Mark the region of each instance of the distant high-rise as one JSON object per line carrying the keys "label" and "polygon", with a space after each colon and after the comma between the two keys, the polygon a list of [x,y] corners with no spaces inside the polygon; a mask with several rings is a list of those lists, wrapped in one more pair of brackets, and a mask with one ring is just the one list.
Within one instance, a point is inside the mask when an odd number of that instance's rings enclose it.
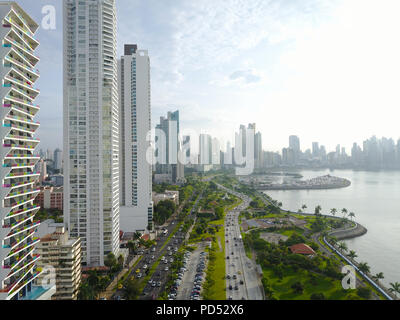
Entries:
{"label": "distant high-rise", "polygon": [[219,165],[220,163],[220,150],[221,150],[219,141],[217,138],[213,138],[212,141],[212,159],[211,163],[214,165]]}
{"label": "distant high-rise", "polygon": [[64,122],[64,220],[71,237],[80,237],[82,241],[82,256],[83,264],[94,266],[104,265],[104,257],[111,252],[117,255],[119,251],[119,122],[116,43],[116,0],[65,0],[63,4],[64,46],[64,112],[63,116]]}
{"label": "distant high-rise", "polygon": [[199,164],[204,165],[212,164],[212,139],[210,135],[206,134],[200,134],[199,139]]}
{"label": "distant high-rise", "polygon": [[312,156],[315,157],[319,157],[320,153],[319,155],[320,152],[319,147],[319,143],[317,142],[313,142],[312,145]]}
{"label": "distant high-rise", "polygon": [[255,167],[256,168],[261,168],[262,166],[263,153],[262,146],[262,136],[261,132],[257,132],[255,135],[254,140],[254,145],[255,143],[254,149]]}
{"label": "distant high-rise", "polygon": [[151,110],[150,59],[146,50],[138,50],[136,45],[125,45],[124,49],[125,55],[119,60],[118,67],[119,72],[118,81],[119,85],[120,141],[120,229],[126,232],[145,231],[147,227],[152,225],[153,214],[152,191],[152,165],[146,157],[147,152],[151,146],[148,135],[151,129]]}
{"label": "distant high-rise", "polygon": [[297,135],[293,135],[289,136],[289,148],[293,149],[294,151],[299,153],[301,151],[300,146],[300,140]]}
{"label": "distant high-rise", "polygon": [[240,142],[236,145],[235,146],[236,149],[239,150],[241,149],[242,156],[245,157],[246,155],[246,129],[245,125],[240,125],[239,132],[239,140]]}
{"label": "distant high-rise", "polygon": [[[34,299],[32,292],[32,283],[41,273],[36,264],[40,257],[35,250],[39,240],[35,235],[40,222],[35,220],[35,216],[40,207],[33,202],[40,191],[35,185],[39,174],[34,168],[40,158],[33,154],[40,141],[34,137],[40,123],[34,120],[40,109],[35,100],[40,93],[35,84],[39,77],[39,72],[36,68],[39,58],[34,54],[40,43],[36,39],[35,34],[39,26],[17,3],[9,1],[0,3],[0,16],[2,23],[0,34],[2,42],[1,53],[1,74],[2,82],[0,94],[2,103],[1,114],[1,135],[2,147],[1,156],[2,166],[0,176],[2,185],[1,193],[0,216],[1,225],[0,232],[0,300]],[[13,312],[18,315],[18,308]]]}
{"label": "distant high-rise", "polygon": [[54,169],[57,170],[61,170],[62,168],[62,152],[61,150],[57,148],[54,152]]}
{"label": "distant high-rise", "polygon": [[181,142],[179,139],[180,126],[179,121],[179,112],[178,110],[174,112],[168,112],[167,117],[160,117],[160,123],[156,126],[156,130],[163,132],[165,140],[156,135],[156,142],[155,144],[157,160],[162,162],[155,165],[157,173],[169,174],[173,182],[184,181],[184,165],[178,160],[178,154],[181,149]]}

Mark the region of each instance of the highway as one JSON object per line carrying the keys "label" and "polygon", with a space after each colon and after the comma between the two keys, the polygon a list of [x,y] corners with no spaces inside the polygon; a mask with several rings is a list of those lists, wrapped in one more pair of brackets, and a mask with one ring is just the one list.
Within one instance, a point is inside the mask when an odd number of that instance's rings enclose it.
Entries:
{"label": "highway", "polygon": [[[149,249],[143,250],[143,256],[136,266],[130,272],[128,278],[133,276],[137,278],[139,272],[142,276],[140,280],[146,276],[146,273],[161,256],[165,256],[168,260],[167,264],[161,261],[152,275],[151,279],[156,281],[157,285],[154,287],[148,283],[146,285],[140,298],[145,300],[152,299],[156,299],[163,290],[170,273],[169,269],[171,265],[170,258],[173,258],[173,253],[170,257],[168,247],[169,246],[173,252],[175,247],[179,249],[184,241],[186,234],[182,232],[177,231],[173,237],[166,243],[167,240],[170,234],[176,229],[178,222],[176,218],[164,226],[169,232],[164,236],[161,231],[156,245]],[[195,212],[198,202],[201,198],[203,194],[200,194],[192,208],[190,214],[185,219],[195,218]],[[120,299],[123,295],[123,290],[118,290],[113,294],[112,299]],[[165,267],[168,267],[168,271],[165,271]],[[147,265],[146,269],[142,268]],[[164,246],[164,249],[160,249]]]}
{"label": "highway", "polygon": [[258,277],[255,263],[247,257],[245,251],[240,231],[239,220],[240,212],[244,210],[248,207],[251,200],[250,198],[227,188],[221,185],[217,184],[219,188],[242,199],[243,203],[227,213],[225,217],[225,232],[226,272],[226,295],[228,300],[263,300],[263,293],[260,278]]}

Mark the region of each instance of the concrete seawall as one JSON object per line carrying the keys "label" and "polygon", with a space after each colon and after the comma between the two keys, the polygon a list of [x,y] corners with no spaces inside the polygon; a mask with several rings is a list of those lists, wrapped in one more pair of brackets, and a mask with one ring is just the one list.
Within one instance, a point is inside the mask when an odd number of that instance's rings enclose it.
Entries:
{"label": "concrete seawall", "polygon": [[[367,229],[363,226],[356,222],[353,222],[357,225],[355,227],[348,229],[339,229],[329,232],[329,235],[336,237],[338,240],[349,239],[361,236],[367,233]],[[288,210],[283,209],[279,209],[282,211],[287,213],[304,215],[309,216],[315,216],[315,214],[311,213],[303,213],[305,212],[300,213]],[[257,191],[257,193],[261,198],[261,199],[265,201],[269,204],[273,205],[270,201],[266,199],[266,195],[264,193]],[[343,219],[340,217],[334,216],[330,216],[322,214],[322,216],[323,216],[335,219]]]}
{"label": "concrete seawall", "polygon": [[356,222],[356,226],[353,228],[349,229],[345,229],[335,230],[329,233],[330,236],[334,236],[336,239],[341,240],[353,238],[361,236],[367,233],[367,229],[361,225],[357,223]]}

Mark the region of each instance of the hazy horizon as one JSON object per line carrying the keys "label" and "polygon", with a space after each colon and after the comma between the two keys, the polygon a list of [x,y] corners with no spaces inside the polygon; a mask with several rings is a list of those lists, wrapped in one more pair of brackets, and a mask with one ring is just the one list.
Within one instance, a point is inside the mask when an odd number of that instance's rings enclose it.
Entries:
{"label": "hazy horizon", "polygon": [[[168,111],[179,109],[182,128],[208,133],[224,142],[231,141],[240,124],[255,123],[263,135],[263,149],[276,152],[288,146],[288,135],[299,135],[303,151],[310,148],[313,141],[317,141],[332,152],[339,143],[349,153],[353,142],[360,144],[372,136],[392,138],[396,141],[400,136],[396,117],[400,103],[397,86],[400,63],[399,59],[400,47],[397,35],[400,23],[396,16],[400,5],[398,1],[356,1],[335,0],[328,3],[319,0],[283,1],[191,1],[146,1],[118,0],[118,58],[122,54],[123,44],[136,43],[140,48],[149,50],[152,70],[152,121],[154,126]],[[38,135],[42,142],[37,149],[62,148],[62,12],[60,0],[39,0],[35,1],[19,0],[19,4],[40,23],[42,17],[41,10],[43,5],[54,4],[57,12],[56,30],[38,30],[41,79],[37,85],[41,90],[37,103],[42,106],[37,119],[42,123]]]}

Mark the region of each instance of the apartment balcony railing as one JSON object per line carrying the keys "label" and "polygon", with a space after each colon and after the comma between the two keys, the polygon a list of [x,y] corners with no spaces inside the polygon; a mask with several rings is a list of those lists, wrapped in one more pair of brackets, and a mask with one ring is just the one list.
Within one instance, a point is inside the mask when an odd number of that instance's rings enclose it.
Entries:
{"label": "apartment balcony railing", "polygon": [[40,242],[40,238],[35,237],[30,241],[27,243],[12,250],[11,250],[9,254],[10,256],[19,252],[23,250]]}
{"label": "apartment balcony railing", "polygon": [[41,207],[38,205],[34,205],[28,208],[22,209],[14,212],[10,212],[8,216],[6,217],[10,217],[21,214],[31,211],[36,210],[34,209],[38,209]]}
{"label": "apartment balcony railing", "polygon": [[14,197],[26,195],[34,193],[40,192],[40,188],[36,188],[36,189],[20,191],[18,192],[14,192],[9,194],[4,198],[6,199]]}
{"label": "apartment balcony railing", "polygon": [[36,175],[40,175],[40,172],[25,172],[23,173],[12,173],[8,174],[5,178],[17,177],[26,176]]}
{"label": "apartment balcony railing", "polygon": [[40,225],[40,221],[37,221],[27,226],[22,227],[13,229],[9,234],[8,237],[10,237],[17,234],[31,229],[36,227]]}
{"label": "apartment balcony railing", "polygon": [[10,96],[9,95],[4,98],[6,100],[12,100],[16,101],[20,103],[26,104],[33,107],[38,107],[36,106],[30,101],[25,99],[21,99],[16,97]]}
{"label": "apartment balcony railing", "polygon": [[40,92],[40,90],[36,88],[34,88],[30,82],[24,81],[18,80],[20,79],[13,78],[10,76],[6,76],[5,79],[6,80],[13,82],[15,82],[19,84],[24,86],[28,86],[31,89],[35,91]]}

